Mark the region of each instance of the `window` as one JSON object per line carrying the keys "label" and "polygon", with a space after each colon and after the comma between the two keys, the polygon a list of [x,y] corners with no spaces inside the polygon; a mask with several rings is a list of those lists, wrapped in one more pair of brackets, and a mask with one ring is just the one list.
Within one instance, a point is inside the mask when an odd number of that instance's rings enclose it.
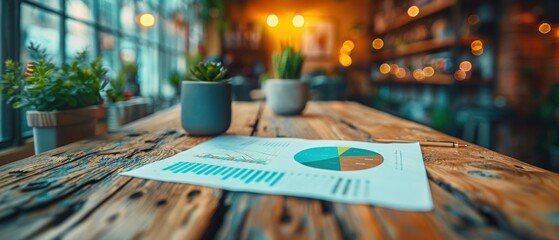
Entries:
{"label": "window", "polygon": [[60,0],[29,0],[29,2],[31,2],[38,3],[38,4],[56,11],[61,10],[60,5]]}
{"label": "window", "polygon": [[98,1],[99,9],[99,24],[104,27],[108,28],[117,29],[117,0],[100,0]]}
{"label": "window", "polygon": [[[0,29],[4,32],[19,32],[20,35],[2,35],[2,48],[0,52],[1,59],[6,59],[6,49],[19,49],[19,54],[10,52],[10,57],[25,64],[31,60],[31,54],[27,48],[30,43],[36,43],[47,50],[56,64],[71,61],[75,56],[76,52],[87,49],[92,59],[97,56],[102,56],[104,65],[108,70],[108,76],[114,79],[122,68],[137,69],[137,76],[132,80],[139,85],[141,95],[157,98],[173,99],[174,93],[167,82],[169,74],[175,70],[185,74],[186,68],[185,61],[187,46],[195,47],[200,43],[202,34],[201,23],[189,6],[196,3],[188,0],[168,0],[164,1],[152,0],[22,0],[18,1],[0,1],[0,13],[7,17],[0,17],[0,21],[14,21],[12,22],[0,22],[0,26],[8,28],[19,24],[19,29]],[[25,111],[14,111],[3,101],[0,105],[0,148],[19,142],[23,138],[32,136],[32,131],[26,124]],[[138,15],[143,13],[152,14],[156,20],[154,26],[147,28],[140,28],[137,22]],[[9,12],[5,7],[12,3],[19,4],[20,15],[18,19],[7,18]]]}
{"label": "window", "polygon": [[21,42],[20,49],[21,57],[20,62],[25,63],[29,62],[31,59],[30,53],[28,47],[30,43],[35,43],[46,49],[48,53],[52,56],[54,61],[59,64],[62,60],[60,53],[60,16],[40,8],[25,4],[21,8],[21,20]]}
{"label": "window", "polygon": [[94,29],[88,25],[78,21],[67,19],[66,24],[65,45],[66,62],[71,61],[76,55],[76,53],[84,50],[88,51],[90,59],[93,60],[96,56],[96,49],[94,41],[95,38]]}
{"label": "window", "polygon": [[92,21],[93,19],[92,8],[92,1],[90,0],[66,0],[66,13],[67,15],[76,19],[87,21]]}
{"label": "window", "polygon": [[[8,116],[4,113],[8,110],[6,105],[2,103],[0,103],[0,143],[3,143],[9,140],[7,129],[9,123],[6,121]],[[1,26],[3,26],[3,17],[0,17],[0,31],[4,32],[4,31]],[[0,59],[3,59],[3,50],[0,46]],[[3,4],[4,3],[0,2],[0,13],[3,13]],[[0,64],[0,72],[3,73],[3,64]],[[1,96],[0,94],[0,98],[1,100]]]}

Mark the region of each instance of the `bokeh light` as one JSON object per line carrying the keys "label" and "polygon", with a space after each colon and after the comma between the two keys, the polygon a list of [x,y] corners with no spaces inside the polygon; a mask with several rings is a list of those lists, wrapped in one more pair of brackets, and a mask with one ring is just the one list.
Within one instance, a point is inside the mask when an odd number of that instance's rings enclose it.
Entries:
{"label": "bokeh light", "polygon": [[416,17],[419,13],[419,7],[417,6],[412,6],[408,8],[407,12],[410,17]]}
{"label": "bokeh light", "polygon": [[391,68],[389,64],[385,63],[384,63],[380,65],[379,70],[382,74],[388,74],[391,70]]}
{"label": "bokeh light", "polygon": [[425,67],[423,70],[423,73],[425,77],[432,77],[434,75],[435,71],[433,67],[427,66],[429,67]]}
{"label": "bokeh light", "polygon": [[478,51],[479,50],[483,48],[483,44],[481,40],[474,40],[471,44],[471,49],[474,50]]}
{"label": "bokeh light", "polygon": [[350,40],[347,40],[343,42],[342,49],[346,52],[351,52],[354,48],[354,42]]}
{"label": "bokeh light", "polygon": [[462,70],[457,70],[454,75],[455,78],[460,81],[465,80],[467,75],[466,76],[466,72]]}
{"label": "bokeh light", "polygon": [[279,23],[279,18],[275,15],[274,14],[270,14],[270,16],[269,14],[266,21],[268,25],[268,26],[272,27],[276,27]]}
{"label": "bokeh light", "polygon": [[538,29],[540,33],[545,34],[549,33],[551,30],[551,25],[548,23],[543,23],[539,25]]}
{"label": "bokeh light", "polygon": [[349,67],[352,63],[352,59],[349,55],[345,54],[341,54],[339,58],[339,62],[342,66],[347,67]]}
{"label": "bokeh light", "polygon": [[470,25],[474,25],[479,23],[480,19],[479,16],[474,14],[475,15],[472,15],[468,16],[467,20]]}
{"label": "bokeh light", "polygon": [[478,56],[482,55],[484,51],[483,48],[480,48],[477,50],[472,49],[472,54],[476,56]]}
{"label": "bokeh light", "polygon": [[139,20],[139,24],[144,27],[148,28],[154,26],[155,22],[155,16],[149,13],[144,13],[140,15]]}
{"label": "bokeh light", "polygon": [[379,50],[377,49],[381,49],[384,45],[384,41],[382,39],[378,38],[377,38],[372,41],[372,46],[373,48]]}
{"label": "bokeh light", "polygon": [[407,69],[403,68],[399,68],[396,73],[396,77],[401,79],[406,77],[407,75]]}
{"label": "bokeh light", "polygon": [[472,65],[471,62],[467,61],[462,61],[464,62],[461,62],[459,66],[460,70],[467,72],[471,70],[472,69]]}
{"label": "bokeh light", "polygon": [[421,69],[417,69],[415,70],[414,70],[412,74],[414,78],[418,81],[422,81],[425,77],[424,73]]}
{"label": "bokeh light", "polygon": [[394,74],[395,75],[396,75],[399,69],[399,66],[396,64],[391,64],[390,67],[391,68],[390,73]]}
{"label": "bokeh light", "polygon": [[298,28],[302,27],[304,24],[304,17],[301,15],[295,15],[292,20],[293,25]]}

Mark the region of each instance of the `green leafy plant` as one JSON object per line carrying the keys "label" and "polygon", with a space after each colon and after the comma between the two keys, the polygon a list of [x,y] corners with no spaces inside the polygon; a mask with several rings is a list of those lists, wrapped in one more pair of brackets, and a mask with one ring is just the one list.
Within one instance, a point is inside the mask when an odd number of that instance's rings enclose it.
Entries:
{"label": "green leafy plant", "polygon": [[208,62],[204,63],[200,63],[190,69],[191,77],[190,75],[191,80],[197,81],[214,82],[219,82],[224,81],[225,73],[226,75],[227,69],[219,62]]}
{"label": "green leafy plant", "polygon": [[174,88],[176,93],[179,94],[180,92],[181,84],[182,80],[186,78],[184,75],[177,71],[173,71],[169,76],[169,81],[170,85]]}
{"label": "green leafy plant", "polygon": [[276,76],[281,79],[299,79],[301,74],[302,65],[304,61],[304,57],[302,55],[301,51],[295,51],[294,47],[287,46],[282,48],[282,51],[278,54],[273,54],[272,61]]}
{"label": "green leafy plant", "polygon": [[125,77],[127,75],[121,71],[120,73],[119,71],[117,78],[109,81],[110,85],[111,85],[111,89],[107,90],[107,98],[108,102],[119,102],[129,100],[130,97],[126,95],[126,83],[127,81]]}
{"label": "green leafy plant", "polygon": [[66,110],[96,105],[102,103],[100,92],[108,83],[104,79],[107,72],[102,66],[100,57],[90,62],[88,60],[88,55],[87,51],[78,52],[74,60],[70,64],[65,63],[61,67],[57,67],[46,53],[46,50],[32,43],[28,47],[32,54],[33,59],[25,68],[10,59],[5,62],[6,70],[2,78],[2,84],[0,88],[2,95],[13,108],[28,108],[40,111]]}

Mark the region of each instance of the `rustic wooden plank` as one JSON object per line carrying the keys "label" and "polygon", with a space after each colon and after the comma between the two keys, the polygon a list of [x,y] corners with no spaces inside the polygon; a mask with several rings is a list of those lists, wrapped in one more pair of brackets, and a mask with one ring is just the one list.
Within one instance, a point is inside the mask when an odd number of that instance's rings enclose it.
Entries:
{"label": "rustic wooden plank", "polygon": [[216,189],[183,184],[175,184],[139,179],[132,179],[128,184],[104,205],[98,209],[84,221],[63,236],[69,239],[96,239],[100,238],[117,239],[131,239],[141,237],[149,239],[183,239],[188,238],[197,239],[203,236],[205,230],[208,225],[221,197],[221,191]]}
{"label": "rustic wooden plank", "polygon": [[[316,238],[321,235],[316,235],[325,229],[341,233],[344,238],[372,239],[379,238],[394,238],[410,236],[409,229],[415,229],[413,236],[417,238],[437,237],[442,238],[455,238],[459,236],[470,236],[476,233],[476,237],[505,235],[487,223],[481,216],[468,206],[439,188],[437,192],[433,190],[434,198],[451,199],[456,203],[452,209],[447,207],[447,201],[441,202],[435,201],[437,211],[426,213],[419,213],[399,211],[379,208],[363,205],[333,203],[316,200],[299,199],[297,207],[304,207],[304,209],[311,209],[320,203],[323,212],[307,212],[299,213],[288,208],[283,210],[293,213],[290,218],[301,219],[308,215],[313,215],[300,226],[298,231],[279,231],[265,226],[291,226],[298,222],[282,222],[276,213],[263,214],[264,209],[276,209],[283,198],[292,199],[296,198],[273,196],[267,196],[268,200],[264,201],[260,199],[260,195],[247,195],[240,193],[233,193],[229,194],[236,200],[231,201],[223,226],[218,234],[221,238],[250,237],[265,236],[279,238]],[[313,139],[325,139],[368,140],[367,135],[340,121],[339,117],[316,104],[311,103],[303,116],[285,117],[275,116],[265,107],[257,132],[257,136],[280,136],[297,137]],[[336,219],[336,225],[331,225],[329,219]],[[470,225],[471,219],[477,219],[476,225]],[[398,219],[412,216],[407,222]],[[454,230],[460,228],[460,232]]]}
{"label": "rustic wooden plank", "polygon": [[[129,187],[130,178],[118,177],[117,173],[174,155],[178,152],[196,145],[210,138],[187,137],[175,120],[170,122],[170,118],[177,118],[180,108],[173,108],[159,116],[155,115],[135,123],[121,133],[112,134],[99,138],[80,142],[64,147],[69,153],[64,152],[59,149],[2,167],[7,172],[22,172],[20,177],[5,188],[0,194],[0,239],[21,239],[33,237],[53,238],[63,236],[76,226],[87,225],[89,217],[101,206],[111,206],[109,200],[118,194],[134,194],[135,187]],[[235,104],[237,122],[231,129],[234,134],[244,133],[246,135],[252,132],[254,123],[249,121],[256,121],[259,104]],[[61,160],[51,167],[47,164],[37,164],[35,169],[35,163],[40,163],[53,157],[52,155],[61,156]],[[211,199],[219,200],[220,196],[212,194],[213,198],[202,200],[211,204]],[[190,194],[197,194],[208,190],[191,189]],[[163,196],[168,193],[157,190],[156,195]],[[80,149],[84,144],[88,146],[98,146],[85,149]],[[136,219],[126,219],[132,223]],[[91,234],[89,229],[83,234]],[[204,216],[212,216],[209,212]],[[200,218],[196,213],[193,217]],[[152,232],[144,231],[147,235]],[[207,209],[212,209],[210,204]]]}
{"label": "rustic wooden plank", "polygon": [[[499,228],[521,237],[530,237],[553,238],[559,235],[559,175],[533,166],[478,146],[472,145],[466,148],[421,147],[423,153],[428,174],[430,178],[462,199],[487,218]],[[408,121],[393,117],[388,114],[371,109],[355,103],[348,103],[336,102],[323,105],[339,116],[341,120],[376,138],[417,139],[434,139],[449,140],[464,143],[463,141],[441,133],[424,126]]]}
{"label": "rustic wooden plank", "polygon": [[[439,188],[434,188],[435,185],[431,183],[431,189],[435,207],[434,211],[425,213],[417,213],[372,207],[370,211],[373,211],[377,219],[371,216],[365,217],[368,214],[363,214],[369,206],[363,205],[355,205],[335,204],[334,207],[338,217],[344,220],[338,222],[345,227],[348,233],[359,236],[363,238],[370,239],[371,233],[361,230],[369,228],[372,224],[369,222],[381,222],[377,226],[384,230],[380,236],[384,237],[389,236],[392,238],[408,238],[411,231],[413,237],[429,238],[438,237],[448,238],[467,237],[475,236],[477,238],[482,238],[496,236],[506,236],[506,234],[492,226],[473,209],[455,197],[450,195]],[[357,128],[329,108],[330,104],[328,103],[320,105],[324,113],[330,116],[339,123],[350,127],[361,134],[362,138],[357,140],[367,141],[371,139],[371,136]],[[398,219],[407,219],[409,216],[413,216],[414,221],[402,221]],[[375,230],[375,234],[381,234],[380,230]],[[357,118],[363,118],[368,116],[361,115]],[[384,221],[387,219],[392,219],[392,221]],[[390,119],[384,119],[385,122]]]}
{"label": "rustic wooden plank", "polygon": [[[336,223],[333,213],[324,209],[322,201],[290,197],[230,192],[226,203],[228,208],[223,224],[216,236],[220,239],[232,239],[243,238],[260,239],[264,238],[277,239],[340,239],[343,235]],[[307,107],[306,114],[311,118],[316,118],[312,121],[299,117],[283,117],[275,116],[268,108],[264,108],[263,113],[259,121],[256,135],[267,137],[283,136],[307,138],[322,138],[335,137],[333,131],[318,131],[310,125],[317,124],[324,126],[323,116],[313,104]]]}
{"label": "rustic wooden plank", "polygon": [[305,199],[279,196],[242,193],[230,193],[227,201],[230,206],[224,221],[224,225],[218,234],[217,238],[222,239],[342,239],[341,233],[336,225],[335,219],[332,213],[326,212],[323,209],[320,201],[312,201]]}
{"label": "rustic wooden plank", "polygon": [[[99,237],[116,238],[162,236],[168,236],[174,238],[201,236],[209,226],[209,222],[217,209],[223,190],[206,187],[196,187],[184,184],[168,183],[162,183],[155,181],[137,180],[149,187],[141,191],[149,191],[154,193],[137,195],[138,186],[132,183],[123,186],[114,198],[108,199],[86,218],[65,227],[54,230],[43,236],[51,237],[63,235],[70,238],[89,232],[93,232]],[[258,103],[235,103],[234,108],[232,125],[227,134],[250,135],[255,124],[260,106]],[[213,137],[187,137],[184,133],[182,138],[166,143],[164,147],[174,149],[178,152],[194,146]],[[151,123],[155,119],[171,124],[180,124],[180,121],[175,121],[170,115],[177,119],[180,109],[176,108],[171,114],[166,114],[160,118],[156,116],[144,120]],[[165,196],[165,207],[155,207],[148,212],[157,217],[151,218],[146,216],[145,207],[154,206],[162,201],[162,196]],[[136,123],[126,128],[135,129],[150,129],[141,123]],[[133,202],[126,196],[137,196]],[[109,218],[114,222],[109,224],[103,224]],[[114,219],[113,215],[118,215],[118,222]],[[145,219],[135,223],[138,218]],[[124,215],[122,206],[126,206]],[[117,227],[124,224],[126,227]],[[168,191],[162,189],[173,189]]]}

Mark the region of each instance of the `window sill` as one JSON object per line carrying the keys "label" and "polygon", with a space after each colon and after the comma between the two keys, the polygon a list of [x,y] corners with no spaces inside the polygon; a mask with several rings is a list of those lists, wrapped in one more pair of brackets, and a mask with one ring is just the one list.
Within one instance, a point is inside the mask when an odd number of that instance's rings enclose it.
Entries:
{"label": "window sill", "polygon": [[0,165],[4,165],[30,156],[34,155],[34,147],[32,139],[28,139],[22,146],[11,147],[4,149],[0,151]]}

